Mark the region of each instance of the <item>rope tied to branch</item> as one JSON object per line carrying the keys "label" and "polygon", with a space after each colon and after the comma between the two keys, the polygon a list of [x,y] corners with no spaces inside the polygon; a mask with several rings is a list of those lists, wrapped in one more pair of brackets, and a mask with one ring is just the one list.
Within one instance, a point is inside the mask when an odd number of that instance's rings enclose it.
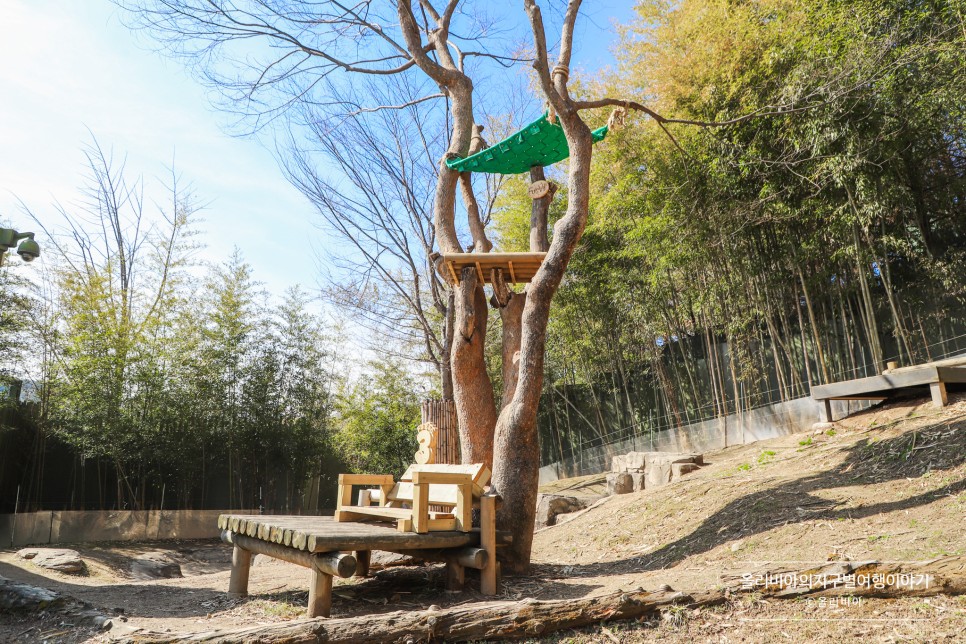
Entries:
{"label": "rope tied to branch", "polygon": [[611,113],[607,121],[607,127],[609,132],[613,132],[624,127],[627,113],[626,107],[617,107]]}
{"label": "rope tied to branch", "polygon": [[[566,65],[558,64],[551,70],[551,77],[552,81],[557,75],[562,75],[565,83],[569,78],[569,67]],[[555,125],[558,121],[558,117],[552,105],[548,103],[547,121]]]}

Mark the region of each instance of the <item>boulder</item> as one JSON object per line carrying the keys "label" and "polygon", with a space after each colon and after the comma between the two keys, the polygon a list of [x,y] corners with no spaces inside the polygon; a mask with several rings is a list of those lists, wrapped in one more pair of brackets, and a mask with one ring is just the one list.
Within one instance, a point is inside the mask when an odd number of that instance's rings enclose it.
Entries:
{"label": "boulder", "polygon": [[634,472],[630,473],[632,480],[633,490],[636,492],[644,490],[646,487],[646,472]]}
{"label": "boulder", "polygon": [[672,463],[671,466],[672,476],[672,480],[675,480],[683,476],[700,469],[700,466],[694,463]]}
{"label": "boulder", "polygon": [[585,508],[587,504],[575,497],[549,494],[538,495],[535,523],[537,527],[549,526],[555,525],[557,516],[561,514],[565,514],[577,511]]}
{"label": "boulder", "polygon": [[630,452],[626,454],[612,457],[612,464],[611,471],[616,472],[641,472],[645,470],[645,452]]}
{"label": "boulder", "polygon": [[624,455],[616,455],[612,457],[611,464],[611,472],[619,472],[624,471]]}
{"label": "boulder", "polygon": [[370,571],[383,569],[398,566],[415,566],[424,564],[424,560],[407,555],[376,550],[371,552],[370,559]]}
{"label": "boulder", "polygon": [[85,565],[78,552],[70,549],[46,548],[23,548],[17,554],[20,558],[30,560],[33,564],[43,568],[69,574],[80,574],[85,572]]}
{"label": "boulder", "polygon": [[21,611],[41,611],[65,603],[65,596],[49,589],[16,582],[0,576],[0,607],[3,613],[16,610]]}
{"label": "boulder", "polygon": [[648,464],[645,474],[646,480],[645,482],[646,488],[651,489],[665,485],[671,481],[671,464],[665,461],[656,460]]}
{"label": "boulder", "polygon": [[142,555],[131,562],[131,573],[134,578],[139,579],[153,579],[183,577],[183,575],[179,564],[170,558],[169,554],[162,552],[150,552]]}
{"label": "boulder", "polygon": [[624,472],[612,472],[606,476],[608,493],[612,495],[621,494],[626,494],[634,491],[632,474]]}

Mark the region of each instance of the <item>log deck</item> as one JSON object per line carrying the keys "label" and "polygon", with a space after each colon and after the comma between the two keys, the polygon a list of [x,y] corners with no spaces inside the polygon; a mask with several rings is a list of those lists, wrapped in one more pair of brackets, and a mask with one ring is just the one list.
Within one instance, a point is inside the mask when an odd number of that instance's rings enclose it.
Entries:
{"label": "log deck", "polygon": [[956,363],[952,360],[891,370],[875,376],[811,387],[811,397],[821,404],[822,422],[832,422],[831,400],[885,400],[898,390],[928,387],[934,404],[939,409],[947,404],[947,384],[954,384],[966,383],[966,367],[962,366],[962,358],[958,358]]}
{"label": "log deck", "polygon": [[308,616],[329,617],[331,605],[332,577],[367,576],[370,551],[380,550],[416,556],[420,558],[445,562],[447,566],[447,590],[462,590],[466,567],[481,569],[481,592],[490,595],[497,593],[498,564],[496,558],[497,539],[493,529],[496,506],[494,496],[481,498],[481,523],[490,530],[454,531],[439,531],[422,534],[398,531],[393,525],[358,522],[336,522],[332,517],[304,516],[243,515],[223,514],[218,519],[223,541],[233,546],[229,596],[246,597],[252,554],[262,554],[301,565],[311,570]]}

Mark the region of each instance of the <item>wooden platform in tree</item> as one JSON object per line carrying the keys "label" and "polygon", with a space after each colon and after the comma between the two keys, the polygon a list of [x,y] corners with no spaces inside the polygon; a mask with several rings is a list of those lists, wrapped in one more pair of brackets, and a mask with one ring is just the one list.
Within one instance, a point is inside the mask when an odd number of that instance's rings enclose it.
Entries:
{"label": "wooden platform in tree", "polygon": [[888,371],[879,375],[811,387],[811,397],[823,404],[823,421],[832,422],[830,400],[884,400],[899,390],[929,389],[935,406],[941,408],[947,404],[947,384],[959,384],[966,383],[966,366],[946,366],[952,364],[960,365],[961,357],[947,361],[906,367]]}
{"label": "wooden platform in tree", "polygon": [[459,284],[462,270],[467,267],[475,268],[479,280],[484,283],[492,283],[492,269],[502,269],[504,282],[518,284],[527,283],[531,281],[545,258],[546,253],[540,252],[513,252],[511,253],[447,253],[442,255],[438,269],[446,280],[454,284]]}

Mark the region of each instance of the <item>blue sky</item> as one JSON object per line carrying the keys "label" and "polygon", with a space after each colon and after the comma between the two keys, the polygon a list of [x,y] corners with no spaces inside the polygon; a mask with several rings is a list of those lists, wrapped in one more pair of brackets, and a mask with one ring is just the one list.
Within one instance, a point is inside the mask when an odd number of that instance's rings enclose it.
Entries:
{"label": "blue sky", "polygon": [[[21,230],[34,228],[20,211],[18,197],[47,223],[58,223],[52,204],[55,199],[69,208],[80,199],[76,188],[83,182],[83,146],[90,141],[89,129],[104,147],[113,149],[117,157],[127,156],[128,169],[151,183],[166,180],[173,159],[180,174],[208,206],[201,214],[206,248],[201,259],[223,261],[237,245],[254,269],[255,277],[276,294],[296,283],[314,291],[318,284],[318,251],[327,241],[315,227],[312,209],[297,190],[286,182],[265,142],[235,138],[225,133],[226,118],[211,108],[204,88],[189,76],[179,62],[165,59],[119,22],[118,9],[106,0],[0,0],[5,34],[0,43],[0,219]],[[577,65],[591,69],[612,63],[608,48],[615,38],[611,19],[626,21],[632,14],[629,0],[587,1],[577,33]]]}

